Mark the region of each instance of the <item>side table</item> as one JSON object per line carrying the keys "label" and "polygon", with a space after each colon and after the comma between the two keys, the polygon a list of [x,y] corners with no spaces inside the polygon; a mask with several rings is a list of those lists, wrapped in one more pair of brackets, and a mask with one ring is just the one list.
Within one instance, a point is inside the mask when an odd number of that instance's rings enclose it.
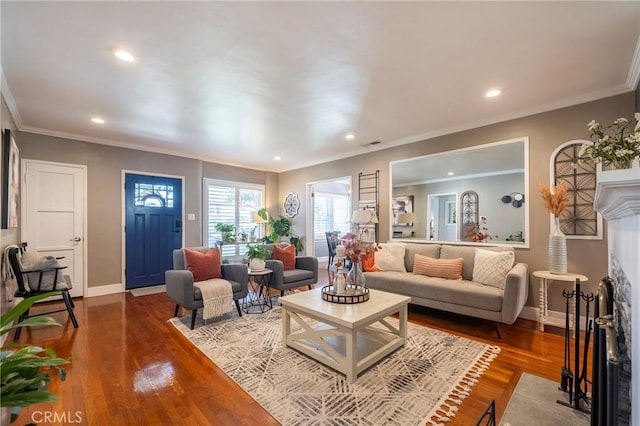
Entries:
{"label": "side table", "polygon": [[[249,277],[249,282],[252,288],[245,299],[243,306],[243,311],[248,314],[253,313],[263,313],[272,308],[271,296],[270,291],[271,279],[273,271],[266,268],[261,270],[253,270],[249,269],[248,273]],[[259,308],[253,310],[251,308]]]}
{"label": "side table", "polygon": [[[545,324],[553,325],[555,326],[564,328],[565,324],[564,319],[551,317],[548,314],[548,286],[550,282],[558,281],[563,282],[572,282],[575,291],[575,285],[576,279],[580,279],[580,283],[588,281],[587,277],[583,275],[574,273],[560,274],[551,273],[549,270],[541,270],[539,271],[534,271],[533,276],[540,279],[539,300],[539,327],[541,332],[544,332],[544,328]],[[576,319],[574,314],[571,325],[571,329],[575,331]],[[572,307],[570,312],[575,312],[575,304],[576,300],[574,297],[571,301]]]}

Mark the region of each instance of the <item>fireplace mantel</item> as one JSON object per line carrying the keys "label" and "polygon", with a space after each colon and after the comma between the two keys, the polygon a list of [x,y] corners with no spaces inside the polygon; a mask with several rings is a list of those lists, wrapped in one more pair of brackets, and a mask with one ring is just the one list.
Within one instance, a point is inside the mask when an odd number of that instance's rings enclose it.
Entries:
{"label": "fireplace mantel", "polygon": [[608,274],[614,281],[615,289],[614,299],[620,369],[618,397],[619,403],[618,424],[627,424],[640,425],[640,379],[631,380],[631,375],[638,376],[638,369],[632,372],[631,364],[640,365],[640,317],[638,308],[640,304],[640,267],[638,260],[640,256],[640,168],[636,168],[598,172],[596,192],[594,199],[594,210],[600,212],[606,221],[609,259]]}
{"label": "fireplace mantel", "polygon": [[640,168],[632,168],[630,169],[615,170],[599,172],[597,176],[597,186],[594,201],[594,210],[600,212],[605,220],[609,221],[635,215],[640,215]]}

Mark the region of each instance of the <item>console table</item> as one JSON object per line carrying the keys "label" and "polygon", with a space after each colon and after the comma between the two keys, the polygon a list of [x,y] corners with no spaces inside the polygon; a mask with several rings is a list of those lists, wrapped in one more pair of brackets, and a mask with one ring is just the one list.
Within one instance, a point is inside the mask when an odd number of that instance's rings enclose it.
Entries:
{"label": "console table", "polygon": [[[542,270],[538,271],[534,271],[533,276],[540,279],[539,300],[539,327],[541,332],[544,332],[545,323],[551,325],[564,328],[565,324],[564,319],[551,317],[548,314],[548,286],[550,282],[572,282],[575,290],[575,285],[576,279],[580,279],[580,283],[588,281],[587,277],[583,275],[574,273],[558,274],[552,273],[547,270]],[[571,329],[575,330],[576,319],[574,314],[571,325]],[[572,301],[572,307],[571,312],[575,312],[575,297]]]}

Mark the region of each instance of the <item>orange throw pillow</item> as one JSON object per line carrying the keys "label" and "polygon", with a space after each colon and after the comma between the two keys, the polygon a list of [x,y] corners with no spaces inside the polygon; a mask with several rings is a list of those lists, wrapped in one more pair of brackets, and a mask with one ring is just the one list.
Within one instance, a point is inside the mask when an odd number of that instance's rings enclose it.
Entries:
{"label": "orange throw pillow", "polygon": [[365,272],[377,272],[381,270],[379,268],[375,266],[375,260],[374,256],[370,256],[367,258],[362,260],[362,265],[364,273]]}
{"label": "orange throw pillow", "polygon": [[185,265],[187,270],[192,271],[194,282],[203,281],[210,279],[221,278],[221,261],[220,250],[217,248],[213,248],[204,253],[188,249],[184,249]]}
{"label": "orange throw pillow", "polygon": [[291,270],[295,269],[296,259],[295,260],[296,255],[295,246],[290,245],[282,249],[279,245],[274,245],[273,259],[279,260],[283,262],[283,270]]}
{"label": "orange throw pillow", "polygon": [[462,279],[463,258],[447,259],[435,259],[424,255],[414,254],[414,261],[413,274],[419,275],[423,275],[448,279]]}

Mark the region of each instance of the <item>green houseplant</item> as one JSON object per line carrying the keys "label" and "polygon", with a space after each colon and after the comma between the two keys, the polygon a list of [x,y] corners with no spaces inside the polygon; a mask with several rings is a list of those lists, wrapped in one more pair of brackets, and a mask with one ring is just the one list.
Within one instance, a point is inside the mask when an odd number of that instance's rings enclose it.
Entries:
{"label": "green houseplant", "polygon": [[263,208],[258,211],[258,215],[266,221],[272,232],[263,238],[264,243],[271,243],[278,242],[283,237],[289,237],[290,243],[296,247],[296,253],[301,252],[304,248],[300,237],[294,236],[291,232],[293,225],[290,219],[282,215],[275,219],[268,215],[266,208]]}
{"label": "green houseplant", "polygon": [[236,229],[234,224],[225,224],[221,222],[217,222],[215,226],[215,230],[221,233],[222,241],[225,242],[230,243],[235,241],[235,231]]}
{"label": "green houseplant", "polygon": [[266,247],[262,245],[257,244],[255,245],[247,245],[247,250],[246,254],[249,259],[249,266],[252,270],[256,271],[263,270],[265,267],[267,257],[270,253],[270,250],[266,249]]}
{"label": "green houseplant", "polygon": [[[50,372],[57,371],[61,380],[65,380],[66,370],[60,366],[70,363],[69,359],[59,358],[52,349],[47,349],[34,345],[12,343],[1,347],[0,352],[0,406],[4,411],[11,407],[11,423],[17,419],[19,412],[19,408],[43,402],[56,401],[58,396],[46,390],[46,385],[51,380]],[[10,325],[16,320],[34,304],[38,301],[55,295],[60,292],[50,292],[23,300],[0,317],[0,337],[19,327],[31,327],[51,325],[61,325],[51,317],[31,317],[17,324]]]}

